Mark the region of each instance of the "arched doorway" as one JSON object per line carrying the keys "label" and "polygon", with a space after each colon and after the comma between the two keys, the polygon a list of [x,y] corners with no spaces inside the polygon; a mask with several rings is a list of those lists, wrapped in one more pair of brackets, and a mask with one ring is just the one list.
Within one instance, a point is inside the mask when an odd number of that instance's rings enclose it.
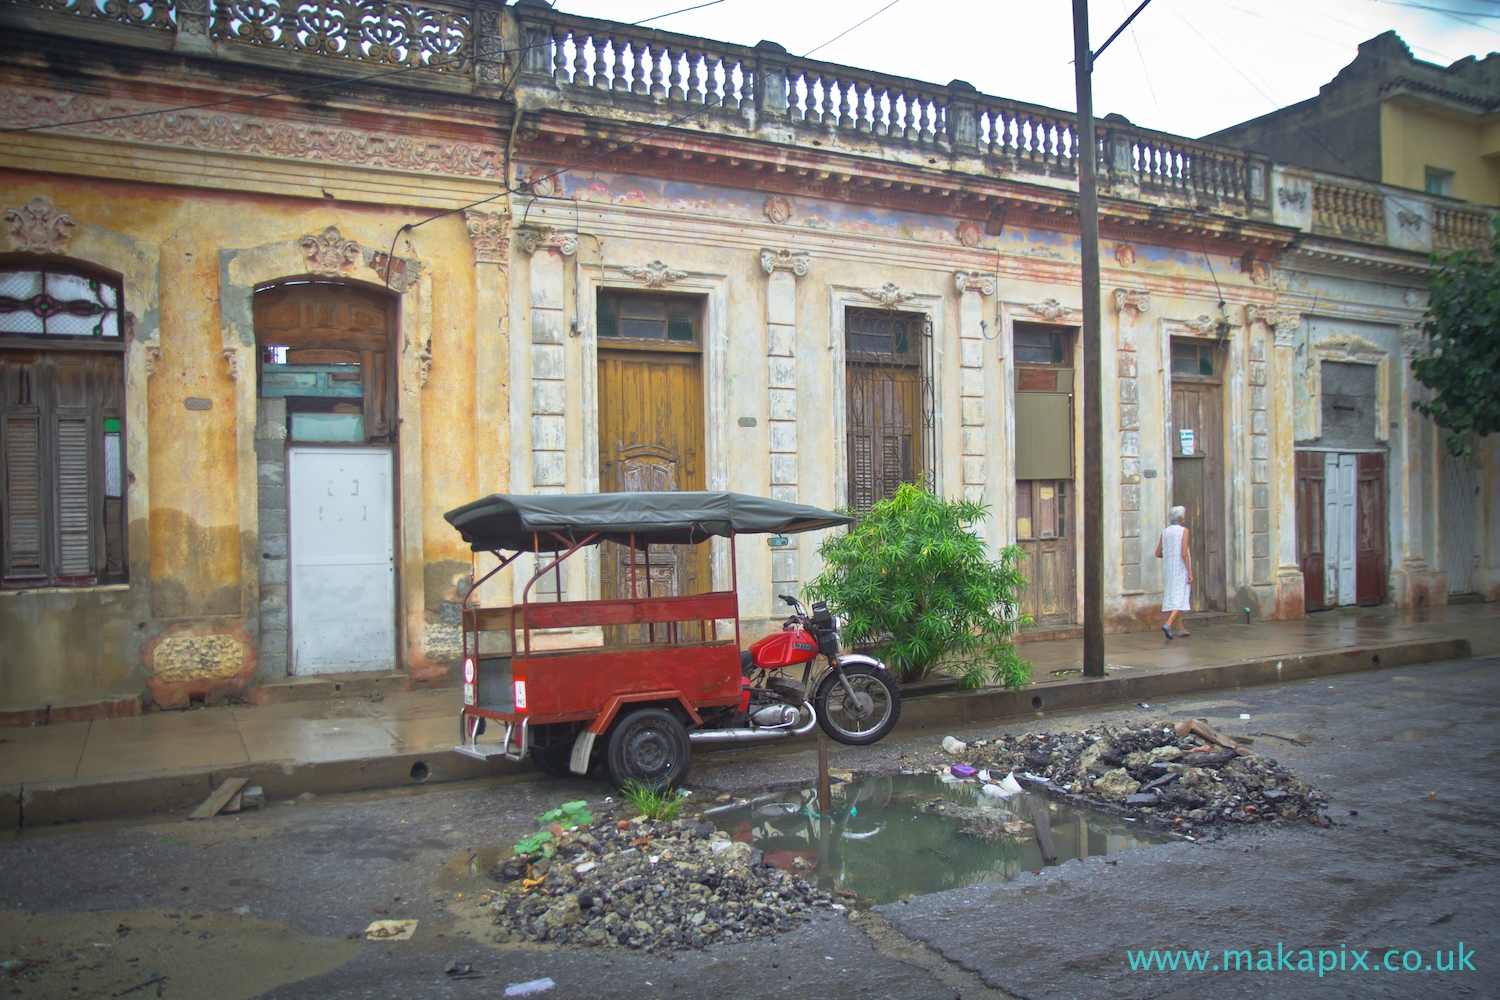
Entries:
{"label": "arched doorway", "polygon": [[299,675],[395,669],[397,644],[394,462],[397,439],[395,364],[396,298],[383,290],[347,283],[299,277],[256,288],[253,310],[259,357],[257,443],[261,503],[263,656],[284,649],[288,674]]}

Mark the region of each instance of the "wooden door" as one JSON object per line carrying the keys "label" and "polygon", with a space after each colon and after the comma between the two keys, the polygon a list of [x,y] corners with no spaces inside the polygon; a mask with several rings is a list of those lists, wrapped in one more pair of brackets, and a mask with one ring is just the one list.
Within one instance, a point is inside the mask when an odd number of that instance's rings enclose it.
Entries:
{"label": "wooden door", "polygon": [[1221,387],[1217,382],[1174,380],[1172,384],[1172,425],[1169,430],[1173,456],[1173,504],[1185,507],[1185,524],[1189,531],[1189,550],[1193,570],[1192,609],[1224,611],[1226,576],[1224,533],[1222,400]]}
{"label": "wooden door", "polygon": [[1330,606],[1347,606],[1357,602],[1356,571],[1357,508],[1356,504],[1357,456],[1325,453],[1325,603]]}
{"label": "wooden door", "polygon": [[[634,349],[599,349],[599,459],[601,492],[691,491],[703,489],[704,420],[700,356],[697,352],[663,352]],[[649,551],[651,595],[703,594],[712,590],[708,543],[691,546],[652,546]],[[601,547],[601,592],[604,599],[631,597],[631,568],[628,548],[607,544]],[[636,595],[647,596],[644,553],[636,553]]]}
{"label": "wooden door", "polygon": [[1324,518],[1325,500],[1325,459],[1321,452],[1297,452],[1296,457],[1296,518],[1299,564],[1304,580],[1304,604],[1306,612],[1322,610],[1328,607],[1325,590]]}
{"label": "wooden door", "polygon": [[931,393],[923,372],[922,351],[926,339],[924,315],[849,308],[846,315],[846,441],[849,506],[865,512],[875,503],[892,496],[903,482],[928,485],[926,474],[933,456],[926,454],[927,423],[923,411],[931,412],[923,396]]}
{"label": "wooden door", "polygon": [[1077,609],[1075,559],[1072,534],[1070,529],[1072,483],[1066,480],[1023,480],[1016,483],[1017,542],[1025,554],[1022,571],[1028,583],[1020,597],[1020,610],[1039,625],[1064,624],[1075,621]]}
{"label": "wooden door", "polygon": [[1356,506],[1355,601],[1362,606],[1379,605],[1385,602],[1387,577],[1385,456],[1380,454],[1356,455]]}

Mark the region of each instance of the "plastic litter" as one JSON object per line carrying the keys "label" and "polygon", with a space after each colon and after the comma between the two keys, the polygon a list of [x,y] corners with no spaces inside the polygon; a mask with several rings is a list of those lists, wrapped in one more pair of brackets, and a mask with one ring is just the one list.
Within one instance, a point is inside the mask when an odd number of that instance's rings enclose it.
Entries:
{"label": "plastic litter", "polygon": [[586,874],[598,867],[597,862],[593,861],[589,861],[575,866],[575,873],[579,875]]}
{"label": "plastic litter", "polygon": [[977,776],[980,781],[985,783],[989,783],[993,780],[988,769],[983,769],[977,772]]}
{"label": "plastic litter", "polygon": [[1252,716],[1248,713],[1239,713],[1239,720],[1250,720]]}
{"label": "plastic litter", "polygon": [[964,764],[955,764],[950,767],[950,772],[955,776],[961,778],[968,778],[972,777],[976,774],[977,769],[970,765]]}
{"label": "plastic litter", "polygon": [[545,977],[540,979],[508,985],[503,995],[507,997],[526,996],[544,992],[552,989],[557,985],[551,977]]}
{"label": "plastic litter", "polygon": [[1007,799],[1023,792],[1021,785],[1016,781],[1013,772],[1007,774],[1000,782],[992,784],[986,784],[982,786],[982,793],[993,798]]}
{"label": "plastic litter", "polygon": [[945,752],[950,753],[958,753],[967,750],[967,745],[963,742],[958,740],[950,736],[946,736],[942,742],[942,746]]}

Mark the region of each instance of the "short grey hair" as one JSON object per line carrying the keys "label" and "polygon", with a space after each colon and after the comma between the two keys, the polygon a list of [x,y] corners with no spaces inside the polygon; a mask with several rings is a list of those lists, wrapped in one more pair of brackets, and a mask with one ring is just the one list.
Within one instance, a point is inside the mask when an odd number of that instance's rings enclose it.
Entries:
{"label": "short grey hair", "polygon": [[1186,511],[1184,506],[1172,506],[1169,511],[1169,524],[1180,524],[1184,520]]}

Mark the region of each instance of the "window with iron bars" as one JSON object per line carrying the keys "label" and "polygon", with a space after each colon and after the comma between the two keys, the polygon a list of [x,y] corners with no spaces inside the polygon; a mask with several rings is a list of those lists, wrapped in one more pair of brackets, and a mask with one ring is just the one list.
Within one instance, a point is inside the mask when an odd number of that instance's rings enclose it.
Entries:
{"label": "window with iron bars", "polygon": [[867,511],[877,502],[893,495],[902,483],[911,482],[931,490],[935,484],[934,395],[932,381],[932,328],[928,315],[877,309],[848,308],[845,316],[848,503],[855,511]]}

